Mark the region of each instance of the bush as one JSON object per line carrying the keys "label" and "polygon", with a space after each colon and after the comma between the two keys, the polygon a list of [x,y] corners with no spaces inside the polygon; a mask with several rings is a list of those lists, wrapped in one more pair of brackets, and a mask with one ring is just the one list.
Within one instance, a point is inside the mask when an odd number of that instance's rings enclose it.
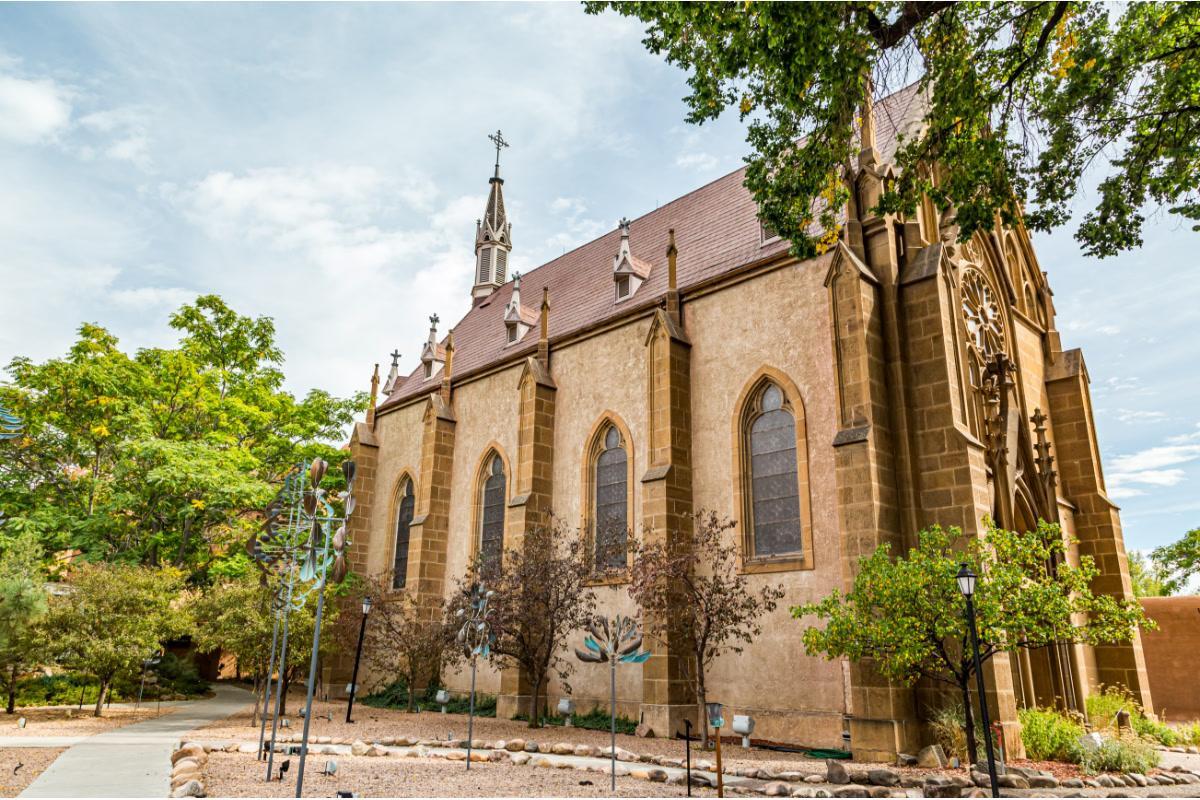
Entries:
{"label": "bush", "polygon": [[1135,733],[1144,738],[1150,739],[1164,746],[1173,746],[1179,743],[1180,737],[1178,732],[1165,724],[1148,719],[1141,707],[1128,691],[1124,688],[1109,686],[1101,693],[1091,695],[1087,699],[1086,704],[1088,715],[1094,729],[1116,731],[1116,715],[1123,710],[1129,713],[1131,727]]}
{"label": "bush", "polygon": [[[408,688],[405,680],[400,678],[383,688],[360,699],[359,702],[372,707],[402,709],[408,709]],[[477,692],[475,700],[475,715],[482,717],[496,717],[497,696]],[[417,699],[416,706],[418,711],[441,711],[441,707],[434,699],[438,690],[443,687],[432,683]],[[470,695],[452,696],[446,707],[447,713],[468,714],[470,710]]]}
{"label": "bush", "polygon": [[1087,774],[1096,774],[1104,772],[1132,772],[1144,774],[1159,764],[1160,759],[1159,754],[1150,743],[1134,735],[1126,735],[1121,737],[1106,739],[1095,749],[1081,749],[1079,764]]}
{"label": "bush", "polygon": [[[16,698],[16,705],[22,707],[32,706],[75,705],[79,704],[82,691],[83,705],[94,705],[99,694],[99,686],[93,677],[69,673],[47,675],[27,676],[18,680]],[[110,702],[120,702],[130,699],[127,695],[114,690],[110,694]]]}
{"label": "bush", "polygon": [[1200,746],[1200,721],[1195,721],[1178,726],[1174,729],[1180,744],[1187,745]]}
{"label": "bush", "polygon": [[[609,731],[612,722],[609,711],[597,707],[585,714],[575,714],[572,718],[572,725],[577,728],[592,730]],[[635,735],[638,722],[625,716],[618,715],[615,721],[616,733],[628,735]],[[542,715],[541,720],[544,725],[565,726],[565,718],[554,714]],[[528,721],[528,715],[517,715],[514,719]]]}
{"label": "bush", "polygon": [[1035,760],[1049,760],[1076,763],[1080,760],[1079,738],[1085,733],[1083,726],[1056,710],[1030,708],[1018,710],[1018,716],[1022,727],[1021,736],[1029,758]]}
{"label": "bush", "polygon": [[[162,656],[158,664],[151,669],[157,674],[160,691],[164,694],[174,694],[190,696],[201,695],[207,692],[209,683],[200,677],[192,658],[180,659],[173,653],[168,652]],[[137,679],[140,683],[140,674]]]}
{"label": "bush", "polygon": [[[927,721],[936,740],[948,757],[956,757],[963,763],[968,763],[967,752],[967,742],[965,730],[965,713],[961,703],[954,702],[936,710]],[[985,746],[982,723],[976,713],[974,720],[977,749],[982,750]],[[980,758],[970,759],[970,763],[977,763]],[[993,745],[999,747],[994,736]]]}

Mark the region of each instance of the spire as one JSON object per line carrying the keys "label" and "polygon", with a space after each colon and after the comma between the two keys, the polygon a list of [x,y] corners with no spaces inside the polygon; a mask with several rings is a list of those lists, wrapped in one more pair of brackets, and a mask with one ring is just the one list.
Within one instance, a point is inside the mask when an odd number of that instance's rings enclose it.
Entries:
{"label": "spire", "polygon": [[860,128],[861,147],[859,161],[859,167],[864,168],[875,166],[880,162],[876,148],[876,123],[873,102],[873,79],[868,75],[865,81],[865,86],[862,109],[862,118]]}
{"label": "spire", "polygon": [[498,129],[497,133],[488,136],[495,146],[496,152],[494,175],[489,179],[490,189],[483,219],[477,221],[477,229],[475,242],[476,268],[475,282],[472,291],[473,300],[477,304],[506,282],[508,256],[511,251],[511,225],[507,220],[502,188],[504,181],[500,176],[499,167],[500,151],[509,146]]}
{"label": "spire", "polygon": [[428,337],[422,349],[421,358],[423,369],[424,379],[428,380],[434,375],[446,358],[439,348],[437,338],[437,325],[440,320],[437,314],[429,316],[430,326]]}
{"label": "spire", "polygon": [[371,386],[369,399],[369,403],[366,415],[366,422],[368,426],[373,426],[375,418],[379,383],[379,363],[374,364],[374,371],[371,380]]}
{"label": "spire", "polygon": [[676,323],[680,322],[680,296],[677,283],[677,262],[678,250],[676,246],[674,229],[669,229],[668,236],[667,258],[668,262],[668,287],[666,295],[667,312]]}
{"label": "spire", "polygon": [[451,377],[453,362],[454,347],[453,338],[453,328],[448,333],[447,342],[445,349],[445,364],[441,386],[441,394],[444,401],[449,404],[451,389]]}
{"label": "spire", "polygon": [[548,297],[548,287],[544,286],[542,302],[540,307],[539,338],[537,349],[537,357],[542,366],[548,368],[549,351],[548,336],[548,316],[550,308]]}
{"label": "spire", "polygon": [[630,232],[631,224],[628,218],[622,218],[618,223],[621,234],[618,251],[613,258],[613,277],[616,287],[616,301],[619,302],[632,296],[648,275],[650,270],[650,265],[633,256],[630,247]]}

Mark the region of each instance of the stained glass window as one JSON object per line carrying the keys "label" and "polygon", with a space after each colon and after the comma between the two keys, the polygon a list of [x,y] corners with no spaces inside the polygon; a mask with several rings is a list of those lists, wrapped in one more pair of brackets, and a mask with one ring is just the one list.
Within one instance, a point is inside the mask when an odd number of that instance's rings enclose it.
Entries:
{"label": "stained glass window", "polygon": [[410,527],[414,516],[415,500],[412,481],[406,478],[400,492],[400,499],[398,507],[392,584],[394,589],[405,588],[406,582],[410,536]]}
{"label": "stained glass window", "polygon": [[750,473],[750,509],[753,526],[753,555],[767,557],[795,553],[801,551],[801,530],[795,420],[790,409],[786,407],[782,390],[769,382],[758,395],[756,413],[748,426]]}
{"label": "stained glass window", "polygon": [[596,564],[598,568],[611,569],[625,566],[628,523],[627,455],[619,433],[616,428],[610,425],[605,435],[603,447],[596,459],[595,468],[594,521],[594,539]]}
{"label": "stained glass window", "polygon": [[499,570],[502,561],[505,508],[505,493],[506,481],[503,462],[499,455],[493,455],[487,476],[482,487],[482,508],[480,528],[479,553],[483,572],[493,574]]}

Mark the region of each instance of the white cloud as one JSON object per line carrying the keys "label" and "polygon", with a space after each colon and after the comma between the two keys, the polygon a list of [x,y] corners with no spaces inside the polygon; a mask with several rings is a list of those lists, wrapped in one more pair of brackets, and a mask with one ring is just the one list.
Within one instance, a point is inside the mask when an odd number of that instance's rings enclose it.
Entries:
{"label": "white cloud", "polygon": [[1119,326],[1107,323],[1101,323],[1094,319],[1082,316],[1078,316],[1070,318],[1065,324],[1064,329],[1071,332],[1092,332],[1110,336],[1119,334],[1122,330]]}
{"label": "white cloud", "polygon": [[584,200],[578,197],[556,197],[549,205],[549,210],[555,218],[556,232],[545,240],[540,254],[547,259],[553,258],[568,250],[593,240],[615,227],[615,223],[610,223],[588,216],[588,207]]}
{"label": "white cloud", "polygon": [[1141,496],[1147,493],[1132,486],[1173,487],[1187,480],[1187,473],[1183,466],[1200,459],[1200,444],[1176,443],[1152,447],[1110,459],[1107,474],[1107,483],[1110,495],[1115,498],[1127,498]]}
{"label": "white cloud", "polygon": [[119,289],[110,291],[108,295],[110,301],[121,308],[140,311],[155,309],[168,308],[173,309],[185,303],[191,302],[197,296],[197,292],[179,288],[140,287],[131,289]]}
{"label": "white cloud", "polygon": [[1153,423],[1164,421],[1167,417],[1166,413],[1159,411],[1148,411],[1124,409],[1118,409],[1116,413],[1116,417],[1119,422],[1126,424]]}
{"label": "white cloud", "polygon": [[694,152],[692,153],[680,154],[676,159],[676,165],[684,169],[702,172],[707,172],[716,168],[719,163],[717,157],[705,152]]}
{"label": "white cloud", "polygon": [[53,138],[69,126],[72,110],[69,91],[52,80],[46,79],[28,79],[7,75],[0,75],[0,137],[24,144],[32,144]]}

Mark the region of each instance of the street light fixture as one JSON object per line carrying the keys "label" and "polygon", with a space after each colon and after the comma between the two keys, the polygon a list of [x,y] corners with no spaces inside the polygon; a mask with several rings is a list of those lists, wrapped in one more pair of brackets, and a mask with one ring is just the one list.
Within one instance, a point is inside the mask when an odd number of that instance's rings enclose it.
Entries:
{"label": "street light fixture", "polygon": [[372,599],[369,595],[362,600],[362,615],[356,651],[355,661],[352,675],[346,719],[347,724],[353,723],[351,717],[354,701],[358,687],[357,679],[367,620],[372,606]]}
{"label": "street light fixture", "polygon": [[723,776],[721,756],[721,739],[720,730],[724,723],[722,703],[711,702],[706,704],[706,710],[709,724],[715,731],[716,767],[718,797],[723,798]]}
{"label": "street light fixture", "polygon": [[971,640],[974,665],[977,682],[981,718],[984,735],[992,797],[1000,798],[991,733],[991,727],[986,697],[985,684],[981,664],[973,598],[976,588],[977,576],[964,561],[955,577],[966,604],[966,613]]}

